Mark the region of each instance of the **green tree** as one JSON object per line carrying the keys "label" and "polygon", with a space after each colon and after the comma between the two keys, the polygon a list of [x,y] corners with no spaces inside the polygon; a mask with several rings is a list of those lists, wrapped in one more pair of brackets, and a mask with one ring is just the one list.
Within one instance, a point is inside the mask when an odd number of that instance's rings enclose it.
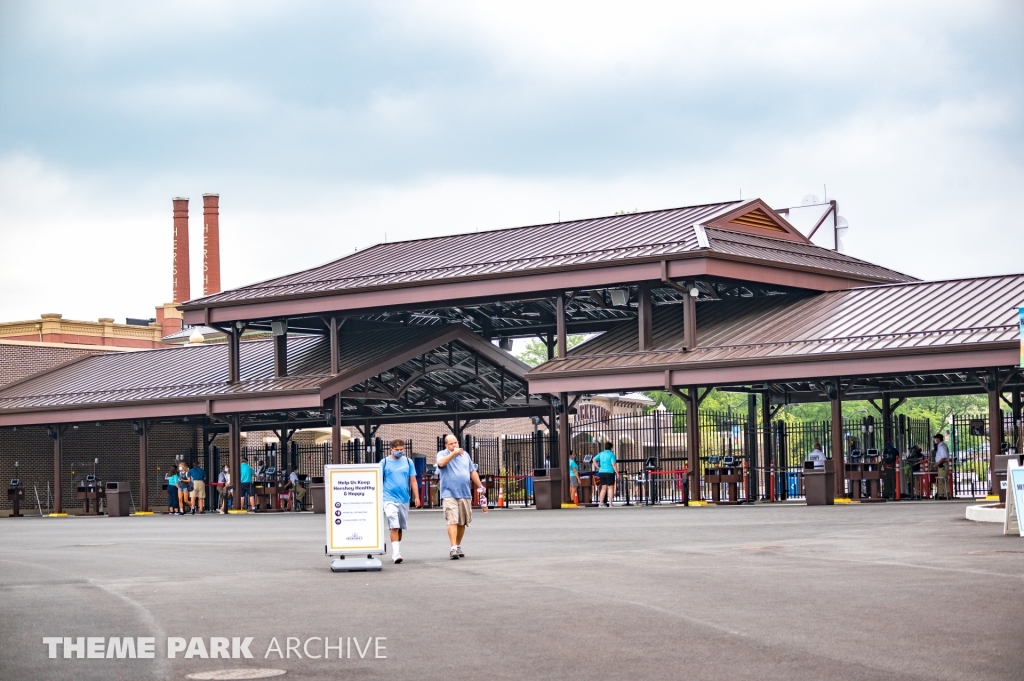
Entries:
{"label": "green tree", "polygon": [[[516,353],[516,357],[521,361],[531,366],[537,366],[548,361],[547,347],[545,343],[538,338],[529,341],[521,352]],[[567,336],[567,347],[571,349],[583,342],[586,337],[581,334],[575,334]]]}

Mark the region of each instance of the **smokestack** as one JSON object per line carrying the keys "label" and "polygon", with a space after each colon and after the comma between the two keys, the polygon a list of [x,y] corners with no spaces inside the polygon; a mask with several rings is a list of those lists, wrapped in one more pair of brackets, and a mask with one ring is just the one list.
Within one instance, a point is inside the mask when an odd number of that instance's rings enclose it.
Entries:
{"label": "smokestack", "polygon": [[173,283],[173,303],[179,303],[191,299],[190,288],[188,213],[188,205],[189,199],[185,197],[177,197],[172,199],[173,207],[173,225],[174,229],[173,246],[173,267],[172,271]]}
{"label": "smokestack", "polygon": [[221,291],[219,243],[219,194],[203,194],[204,212],[204,296],[213,294]]}

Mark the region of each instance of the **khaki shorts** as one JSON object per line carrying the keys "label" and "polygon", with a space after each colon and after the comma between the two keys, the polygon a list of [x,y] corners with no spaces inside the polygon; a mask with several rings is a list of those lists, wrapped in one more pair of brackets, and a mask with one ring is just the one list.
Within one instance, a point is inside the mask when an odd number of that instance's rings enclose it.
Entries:
{"label": "khaki shorts", "polygon": [[442,505],[445,519],[448,525],[455,525],[466,526],[470,524],[472,515],[470,499],[443,498]]}
{"label": "khaki shorts", "polygon": [[198,498],[202,499],[206,499],[205,486],[205,481],[197,480],[192,483],[194,487],[191,493],[191,498],[194,499]]}

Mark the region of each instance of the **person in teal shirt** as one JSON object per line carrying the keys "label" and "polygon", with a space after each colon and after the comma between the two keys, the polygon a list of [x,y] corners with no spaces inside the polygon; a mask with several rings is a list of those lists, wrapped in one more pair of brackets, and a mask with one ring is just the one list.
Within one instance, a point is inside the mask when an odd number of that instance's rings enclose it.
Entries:
{"label": "person in teal shirt", "polygon": [[579,474],[579,468],[574,455],[571,454],[569,458],[569,475],[570,497],[573,503],[578,503]]}
{"label": "person in teal shirt", "polygon": [[614,496],[615,482],[617,474],[617,460],[612,448],[612,443],[607,443],[605,449],[595,456],[593,460],[593,467],[598,472],[600,488],[598,500],[598,506],[604,505],[610,508]]}
{"label": "person in teal shirt", "polygon": [[166,478],[168,499],[168,514],[177,514],[178,510],[178,492],[177,490],[178,476],[174,468],[173,472]]}
{"label": "person in teal shirt", "polygon": [[240,508],[248,498],[249,502],[249,511],[253,513],[257,512],[256,501],[255,487],[253,482],[254,472],[251,466],[246,462],[242,462],[240,466],[239,481],[241,487],[239,504]]}

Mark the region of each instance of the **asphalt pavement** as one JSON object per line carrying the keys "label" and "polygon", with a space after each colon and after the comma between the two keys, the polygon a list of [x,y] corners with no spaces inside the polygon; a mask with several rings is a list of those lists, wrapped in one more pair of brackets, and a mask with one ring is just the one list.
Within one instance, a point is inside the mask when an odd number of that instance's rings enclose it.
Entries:
{"label": "asphalt pavement", "polygon": [[[324,553],[324,517],[305,513],[232,516],[0,519],[0,679],[183,679],[190,674],[242,669],[283,671],[291,679],[669,679],[1004,680],[1024,677],[1024,538],[1001,536],[1001,526],[966,522],[960,501],[817,507],[789,504],[736,507],[642,507],[551,511],[509,510],[476,513],[464,543],[466,559],[449,561],[443,518],[438,511],[414,511],[402,548],[405,562],[374,573],[333,574]],[[63,638],[94,638],[93,654],[123,653],[109,638],[153,639],[153,659],[78,658],[73,645],[64,658]],[[195,637],[208,656],[216,637],[252,653],[252,659],[202,658]],[[168,640],[174,637],[193,647],[168,659]],[[332,648],[323,659],[324,637]]]}

